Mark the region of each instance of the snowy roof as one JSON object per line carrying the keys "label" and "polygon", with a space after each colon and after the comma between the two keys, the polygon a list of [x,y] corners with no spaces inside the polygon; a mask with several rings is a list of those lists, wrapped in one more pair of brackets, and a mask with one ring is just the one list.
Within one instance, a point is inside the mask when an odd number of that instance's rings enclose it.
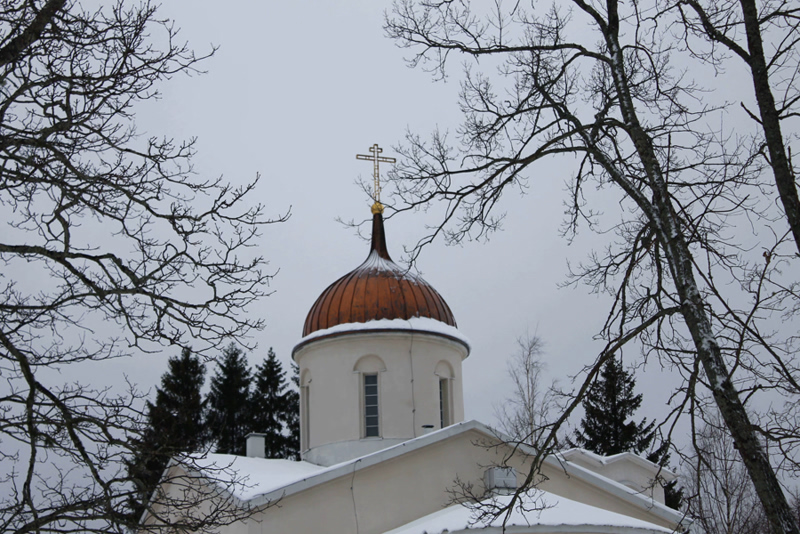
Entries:
{"label": "snowy roof", "polygon": [[656,474],[665,481],[670,482],[679,476],[667,468],[658,465],[638,455],[631,452],[625,452],[614,455],[606,456],[600,455],[588,450],[580,448],[572,448],[558,454],[568,461],[579,461],[593,467],[609,466],[621,462],[629,462],[636,465],[655,476]]}
{"label": "snowy roof", "polygon": [[270,459],[239,456],[227,454],[216,454],[211,453],[203,455],[190,455],[189,464],[193,469],[209,479],[217,482],[233,495],[242,501],[247,501],[257,496],[277,490],[306,479],[328,468],[303,461],[296,461],[281,459]]}
{"label": "snowy roof", "polygon": [[[543,491],[522,495],[521,506],[515,505],[505,524],[506,532],[513,532],[515,527],[526,527],[525,531],[567,532],[576,531],[585,532],[585,529],[572,529],[563,527],[592,526],[591,531],[598,532],[597,527],[609,527],[609,532],[637,534],[642,533],[672,533],[671,529],[660,527],[651,523],[565,498]],[[453,505],[383,534],[438,534],[446,532],[452,534],[472,529],[497,527],[502,530],[505,515],[501,515],[487,524],[476,523],[472,508],[460,505]],[[511,496],[499,496],[480,503],[493,509],[509,504]],[[535,526],[548,528],[529,528]]]}
{"label": "snowy roof", "polygon": [[352,465],[369,466],[399,454],[416,449],[430,442],[446,438],[460,432],[465,423],[460,423],[364,456],[326,467],[303,461],[258,458],[216,453],[193,454],[181,459],[173,460],[209,479],[241,501],[253,501],[256,506],[275,498],[333,479],[344,473],[352,473]]}
{"label": "snowy roof", "polygon": [[470,351],[471,347],[469,339],[456,328],[440,321],[426,317],[413,317],[409,319],[387,319],[373,320],[362,323],[349,323],[339,324],[329,328],[315,331],[301,339],[294,348],[292,354],[296,353],[298,349],[311,341],[321,338],[356,332],[393,331],[411,331],[435,334],[451,338],[461,343]]}
{"label": "snowy roof", "polygon": [[[350,476],[356,472],[466,432],[477,431],[491,438],[510,443],[511,439],[499,432],[477,421],[467,421],[450,426],[358,458],[327,467],[316,465],[308,462],[244,457],[220,454],[192,455],[187,459],[173,459],[206,477],[220,488],[240,500],[256,507],[305,490],[343,476]],[[568,475],[582,481],[668,522],[678,524],[684,521],[683,514],[667,507],[628,487],[569,460],[560,455],[551,455],[544,458],[545,464],[565,470]],[[524,454],[535,454],[534,450],[523,444],[516,444],[517,449]],[[552,495],[552,500],[562,501],[567,505],[575,501]],[[633,534],[640,532],[663,532],[659,530],[639,530],[629,531]],[[592,517],[605,518],[605,514]],[[451,511],[455,515],[461,512]]]}

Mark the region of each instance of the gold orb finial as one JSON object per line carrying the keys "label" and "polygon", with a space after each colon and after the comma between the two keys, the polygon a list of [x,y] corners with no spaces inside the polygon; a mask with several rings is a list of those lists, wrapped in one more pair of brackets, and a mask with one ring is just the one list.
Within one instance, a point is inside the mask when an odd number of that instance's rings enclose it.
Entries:
{"label": "gold orb finial", "polygon": [[379,164],[380,162],[391,163],[396,163],[396,159],[379,155],[383,151],[377,143],[368,149],[373,154],[369,155],[356,154],[356,158],[360,160],[366,160],[373,161],[373,167],[374,189],[373,197],[375,202],[372,206],[371,210],[373,214],[383,213],[384,207],[380,201],[380,194],[381,188],[380,183]]}

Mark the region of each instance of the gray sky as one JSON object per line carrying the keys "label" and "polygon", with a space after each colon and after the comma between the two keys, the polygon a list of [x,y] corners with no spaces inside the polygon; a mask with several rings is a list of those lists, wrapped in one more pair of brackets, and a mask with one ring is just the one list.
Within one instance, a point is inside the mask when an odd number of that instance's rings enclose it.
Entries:
{"label": "gray sky", "polygon": [[[250,310],[266,319],[267,328],[253,337],[260,347],[249,359],[256,364],[271,345],[286,365],[311,305],[326,286],[362,262],[368,245],[335,219],[368,219],[370,201],[356,184],[358,177],[370,179],[371,164],[354,158],[378,142],[389,157],[407,129],[426,135],[437,125],[455,131],[461,117],[457,106],[458,80],[436,84],[424,71],[408,69],[403,59],[405,51],[383,36],[383,11],[390,6],[389,1],[349,1],[258,2],[204,0],[164,3],[159,14],[175,19],[184,36],[200,54],[213,43],[221,48],[204,66],[209,73],[189,78],[180,76],[162,87],[163,99],[140,108],[137,121],[143,133],[181,138],[198,137],[195,168],[202,177],[223,176],[236,184],[263,175],[254,202],[262,202],[276,215],[292,208],[289,222],[265,229],[260,251],[278,273],[271,286],[275,293]],[[466,418],[493,423],[493,406],[507,394],[506,361],[521,334],[539,332],[545,342],[550,375],[565,382],[596,356],[601,345],[591,339],[604,320],[604,299],[583,289],[557,289],[564,280],[568,261],[578,263],[598,238],[586,231],[570,247],[557,233],[563,220],[564,182],[570,178],[569,167],[554,161],[537,169],[525,196],[507,195],[501,208],[508,213],[503,232],[494,235],[489,244],[468,243],[460,247],[430,246],[417,263],[425,279],[442,294],[454,312],[461,331],[472,340],[473,352],[464,365]],[[403,259],[402,249],[423,236],[430,214],[404,214],[387,222],[388,246],[395,260]],[[165,368],[165,357],[116,363],[141,387],[154,387]],[[641,391],[647,390],[645,407],[665,406],[666,385],[652,371],[639,377]]]}

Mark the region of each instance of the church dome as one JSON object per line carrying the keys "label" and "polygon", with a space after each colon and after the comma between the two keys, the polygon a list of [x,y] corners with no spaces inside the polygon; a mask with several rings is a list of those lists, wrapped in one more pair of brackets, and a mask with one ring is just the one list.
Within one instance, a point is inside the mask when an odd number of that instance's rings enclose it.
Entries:
{"label": "church dome", "polygon": [[361,265],[336,281],[323,291],[308,313],[303,330],[304,337],[316,331],[348,323],[365,323],[369,321],[385,319],[411,319],[416,317],[433,319],[456,328],[456,322],[451,310],[440,294],[419,276],[414,275],[393,262],[387,251],[382,213],[374,213],[370,254]]}

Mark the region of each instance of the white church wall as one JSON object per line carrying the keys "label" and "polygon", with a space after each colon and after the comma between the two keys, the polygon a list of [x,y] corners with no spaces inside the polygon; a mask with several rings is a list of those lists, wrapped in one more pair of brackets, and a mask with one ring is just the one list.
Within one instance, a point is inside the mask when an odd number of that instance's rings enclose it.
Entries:
{"label": "white church wall", "polygon": [[624,453],[608,457],[601,456],[582,449],[572,449],[563,453],[569,461],[627,486],[650,497],[663,504],[665,500],[663,486],[654,483],[657,476],[669,481],[673,480],[676,476],[671,472],[655,465],[632,453]]}
{"label": "white church wall", "polygon": [[[361,332],[315,340],[299,349],[293,357],[300,367],[301,377],[308,373],[313,377],[306,385],[308,406],[300,412],[309,419],[302,427],[306,433],[303,442],[307,448],[303,453],[304,459],[323,465],[329,465],[376,451],[423,434],[423,425],[432,425],[436,429],[440,427],[438,366],[445,362],[453,376],[448,382],[449,392],[450,423],[464,421],[461,363],[468,353],[463,345],[438,335],[416,332]],[[380,437],[365,437],[362,376],[366,373],[374,373],[378,375]]]}
{"label": "white church wall", "polygon": [[[600,488],[580,477],[579,467],[573,467],[568,476],[556,461],[544,464],[541,472],[544,478],[539,487],[544,490],[563,497],[653,523],[668,528],[674,528],[674,524],[670,521],[637,506],[619,496],[630,491],[627,489],[610,487]],[[662,505],[652,502],[654,508]]]}
{"label": "white church wall", "polygon": [[[485,498],[484,473],[489,466],[504,464],[514,467],[520,483],[528,471],[529,450],[523,446],[509,459],[512,447],[498,441],[490,429],[474,421],[454,426],[357,460],[327,469],[315,470],[277,487],[273,481],[275,467],[285,467],[285,461],[247,458],[237,476],[249,476],[250,484],[265,484],[271,488],[264,493],[253,493],[250,487],[242,489],[252,500],[242,504],[242,511],[255,511],[250,517],[220,529],[220,534],[272,534],[290,532],[358,532],[362,534],[380,534],[441,510],[459,498],[458,480],[469,486],[477,498]],[[539,488],[557,497],[561,497],[645,521],[672,530],[680,520],[680,514],[632,494],[629,490],[584,468],[548,457],[545,462]],[[610,533],[607,523],[594,524],[589,517],[585,534]],[[168,484],[163,487],[177,496],[185,487]],[[204,480],[194,475],[189,484]],[[215,469],[216,479],[226,470]],[[232,463],[226,458],[225,467]]]}
{"label": "white church wall", "polygon": [[[249,520],[248,534],[268,534],[290,532],[358,532],[362,534],[379,534],[443,509],[457,499],[459,488],[457,481],[468,484],[477,497],[484,497],[483,475],[487,466],[501,464],[511,448],[498,443],[481,431],[469,430],[423,446],[411,441],[409,452],[385,459],[373,459],[374,463],[356,462],[337,478],[286,496]],[[547,463],[543,472],[545,476],[539,487],[555,495],[646,521],[670,529],[676,524],[660,516],[651,507],[633,504],[624,489],[604,488],[596,486],[597,479],[590,474],[588,479],[579,472],[567,472],[556,464]],[[527,472],[527,458],[520,453],[507,460],[507,464],[516,468],[520,483]],[[607,527],[598,526],[597,530],[589,529],[585,533],[608,532]]]}
{"label": "white church wall", "polygon": [[475,441],[483,439],[482,435],[469,432],[428,446],[364,469],[358,469],[333,481],[284,498],[275,506],[265,510],[251,521],[249,534],[268,534],[290,532],[358,532],[362,534],[378,534],[405,524],[430,513],[440,510],[450,504],[453,497],[447,490],[455,487],[456,479],[474,483],[476,492],[482,493],[483,465],[487,462],[501,459],[495,452],[475,445]]}
{"label": "white church wall", "polygon": [[631,488],[659,501],[664,504],[664,495],[663,488],[658,484],[654,484],[654,479],[651,473],[645,471],[629,462],[622,461],[603,466],[596,471],[602,475],[619,482]]}

